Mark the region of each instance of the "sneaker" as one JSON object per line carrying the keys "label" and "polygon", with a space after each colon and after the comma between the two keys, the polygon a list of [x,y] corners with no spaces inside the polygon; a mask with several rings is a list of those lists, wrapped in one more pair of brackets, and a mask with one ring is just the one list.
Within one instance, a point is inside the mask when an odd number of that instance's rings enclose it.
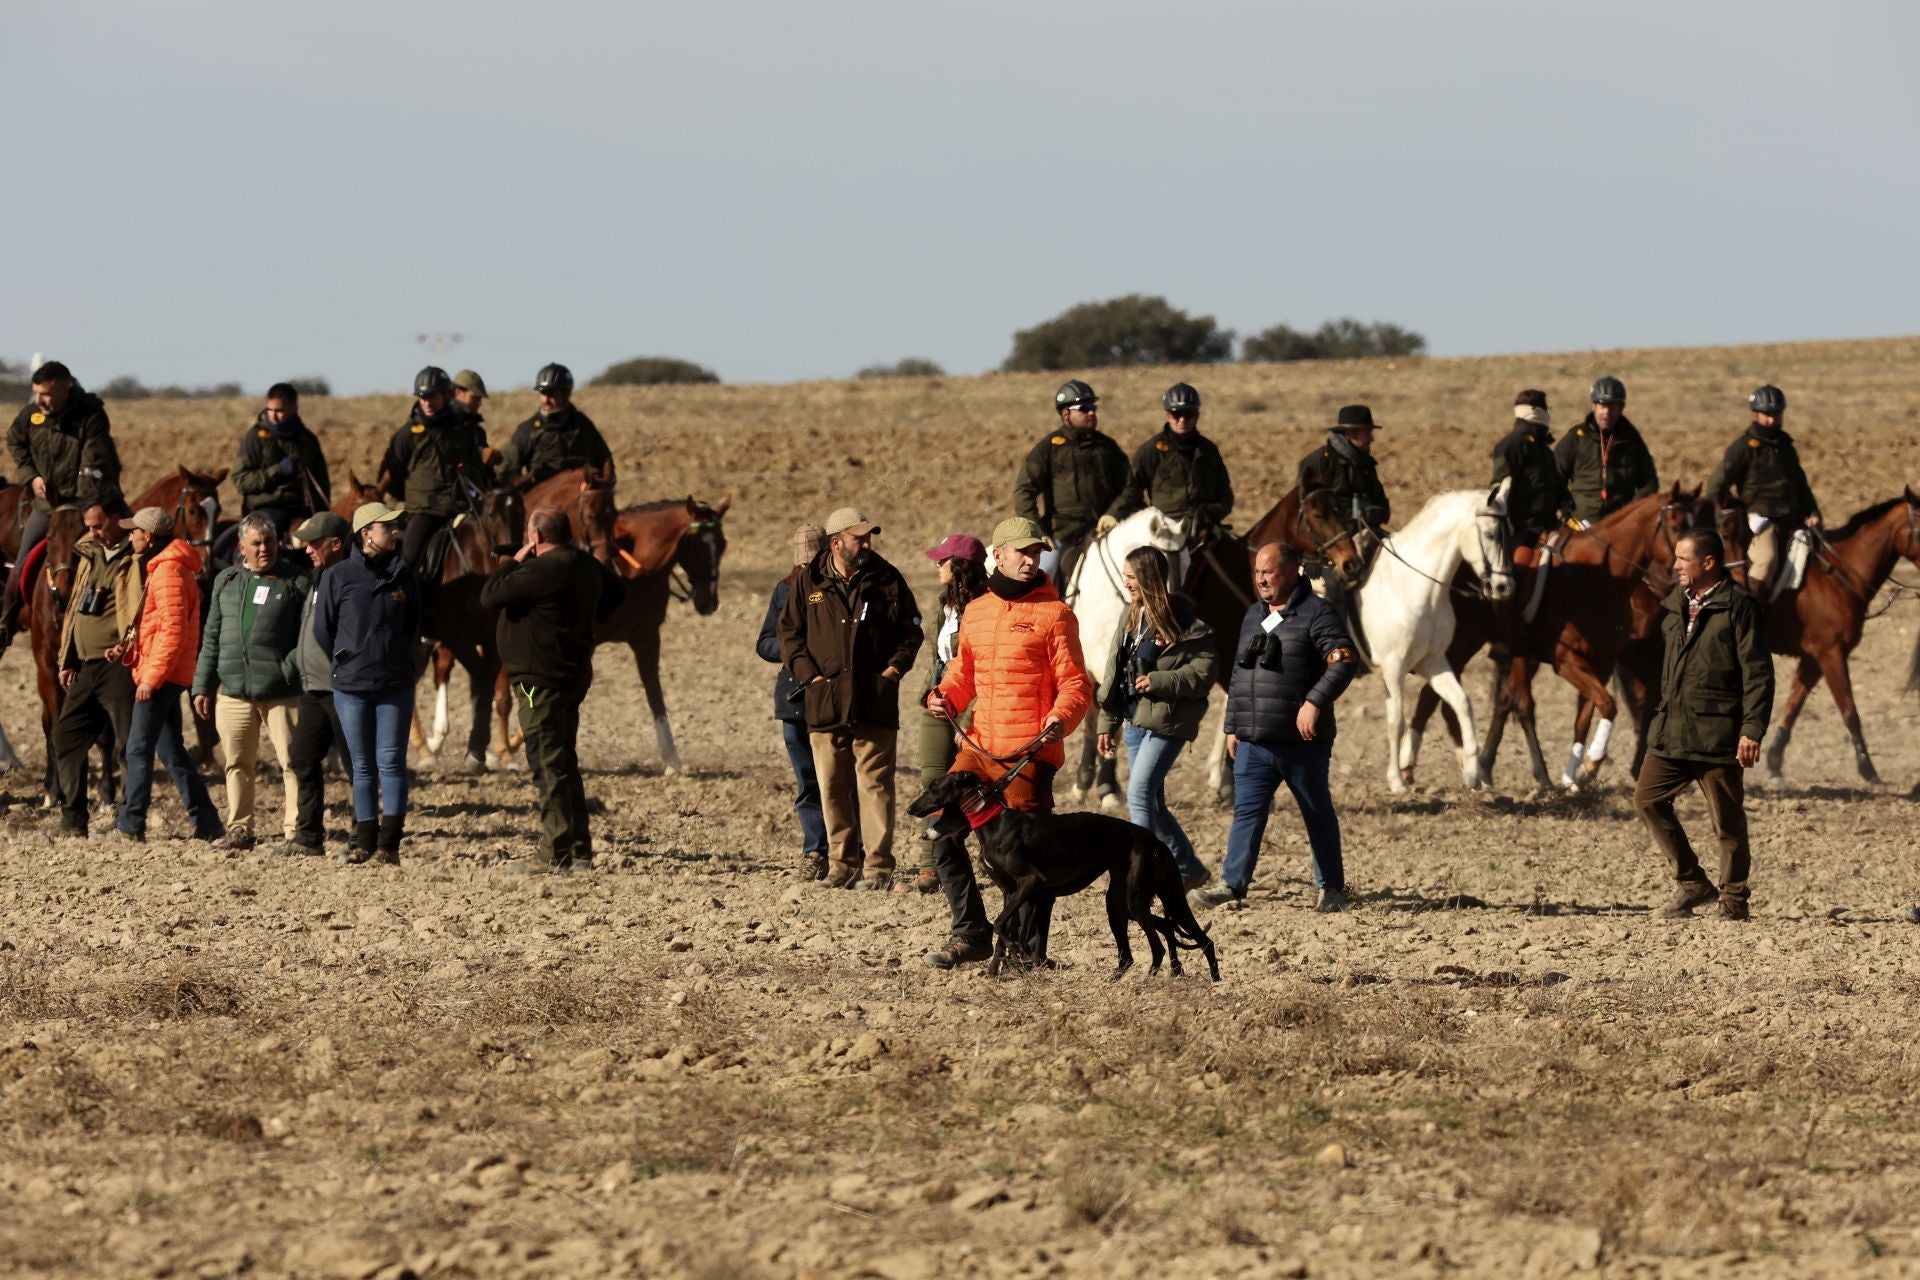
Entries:
{"label": "sneaker", "polygon": [[1215,887],[1195,890],[1188,895],[1189,903],[1200,909],[1212,909],[1231,905],[1242,900],[1243,895],[1234,891],[1230,886],[1220,885]]}
{"label": "sneaker", "polygon": [[1749,908],[1746,900],[1721,897],[1718,901],[1718,917],[1724,920],[1739,922],[1749,921]]}
{"label": "sneaker", "polygon": [[926,964],[937,969],[952,970],[964,964],[982,962],[992,955],[991,947],[984,943],[976,943],[953,937],[941,948],[924,956]]}
{"label": "sneaker", "polygon": [[1210,883],[1213,878],[1211,871],[1204,869],[1198,875],[1186,877],[1183,882],[1183,889],[1189,893],[1201,888]]}
{"label": "sneaker", "polygon": [[1322,890],[1313,911],[1324,914],[1345,913],[1348,909],[1348,899],[1344,888],[1327,888]]}
{"label": "sneaker", "polygon": [[894,877],[890,871],[878,871],[870,873],[860,882],[859,887],[864,890],[880,892],[890,892],[894,887]]}
{"label": "sneaker", "polygon": [[1657,910],[1656,915],[1662,919],[1681,919],[1692,918],[1695,909],[1713,902],[1718,898],[1718,891],[1712,884],[1703,880],[1683,882],[1670,902]]}

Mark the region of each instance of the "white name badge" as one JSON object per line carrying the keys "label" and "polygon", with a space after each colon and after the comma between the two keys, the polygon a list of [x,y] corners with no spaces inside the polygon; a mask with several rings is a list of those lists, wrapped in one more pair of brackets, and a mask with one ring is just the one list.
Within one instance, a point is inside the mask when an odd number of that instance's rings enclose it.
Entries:
{"label": "white name badge", "polygon": [[266,584],[258,584],[255,589],[252,602],[257,606],[267,602],[270,592],[270,587]]}
{"label": "white name badge", "polygon": [[1261,622],[1261,629],[1270,634],[1276,630],[1284,621],[1283,614],[1276,612],[1269,612]]}

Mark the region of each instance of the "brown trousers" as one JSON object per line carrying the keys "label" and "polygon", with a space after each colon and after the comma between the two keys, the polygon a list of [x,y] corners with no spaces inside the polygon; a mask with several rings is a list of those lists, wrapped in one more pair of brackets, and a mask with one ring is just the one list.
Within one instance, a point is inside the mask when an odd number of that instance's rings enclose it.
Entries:
{"label": "brown trousers", "polygon": [[1675,813],[1674,799],[1692,784],[1697,784],[1706,802],[1710,819],[1721,849],[1719,886],[1722,899],[1745,902],[1749,894],[1750,856],[1748,829],[1743,805],[1745,772],[1736,764],[1713,764],[1665,757],[1649,752],[1643,761],[1635,794],[1635,805],[1679,883],[1707,883],[1706,876]]}
{"label": "brown trousers", "polygon": [[858,822],[868,872],[891,872],[895,865],[892,847],[895,818],[895,772],[897,729],[860,724],[850,728],[809,732],[832,860],[858,870],[860,862],[851,837]]}

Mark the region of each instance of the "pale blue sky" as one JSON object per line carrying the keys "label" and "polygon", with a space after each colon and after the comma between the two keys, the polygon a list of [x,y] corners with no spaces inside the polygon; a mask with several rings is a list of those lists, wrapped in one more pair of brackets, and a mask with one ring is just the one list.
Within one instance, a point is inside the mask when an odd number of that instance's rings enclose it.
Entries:
{"label": "pale blue sky", "polygon": [[4,127],[16,162],[0,222],[8,249],[0,353],[58,355],[91,383],[125,372],[151,382],[267,381],[318,372],[342,391],[403,390],[422,361],[421,331],[468,334],[446,363],[478,367],[496,386],[526,385],[545,359],[566,360],[583,378],[627,354],[680,354],[740,382],[842,376],[869,362],[925,354],[957,373],[997,366],[1015,331],[1082,300],[1147,291],[1243,332],[1349,314],[1413,326],[1443,355],[1914,333],[1920,170],[1920,17],[1911,3],[1527,4],[1029,3],[454,3],[11,2]]}

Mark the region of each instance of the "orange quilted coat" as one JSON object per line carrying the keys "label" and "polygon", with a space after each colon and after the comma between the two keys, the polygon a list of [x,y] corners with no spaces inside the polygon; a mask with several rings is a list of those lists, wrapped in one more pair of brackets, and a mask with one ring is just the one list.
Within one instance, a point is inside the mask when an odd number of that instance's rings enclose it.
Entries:
{"label": "orange quilted coat", "polygon": [[[1044,582],[1019,600],[1007,601],[989,591],[969,603],[962,617],[955,654],[938,689],[957,711],[973,707],[971,734],[992,754],[1008,755],[1032,741],[1049,715],[1058,717],[1069,734],[1081,724],[1092,703],[1093,685],[1085,669],[1076,620],[1050,582]],[[1057,768],[1065,763],[1065,745],[1057,740],[1041,750],[1038,759]]]}
{"label": "orange quilted coat", "polygon": [[201,597],[196,578],[201,564],[199,553],[186,539],[176,538],[159,551],[147,565],[144,603],[139,621],[134,662],[135,684],[157,687],[165,684],[192,685],[201,633]]}

